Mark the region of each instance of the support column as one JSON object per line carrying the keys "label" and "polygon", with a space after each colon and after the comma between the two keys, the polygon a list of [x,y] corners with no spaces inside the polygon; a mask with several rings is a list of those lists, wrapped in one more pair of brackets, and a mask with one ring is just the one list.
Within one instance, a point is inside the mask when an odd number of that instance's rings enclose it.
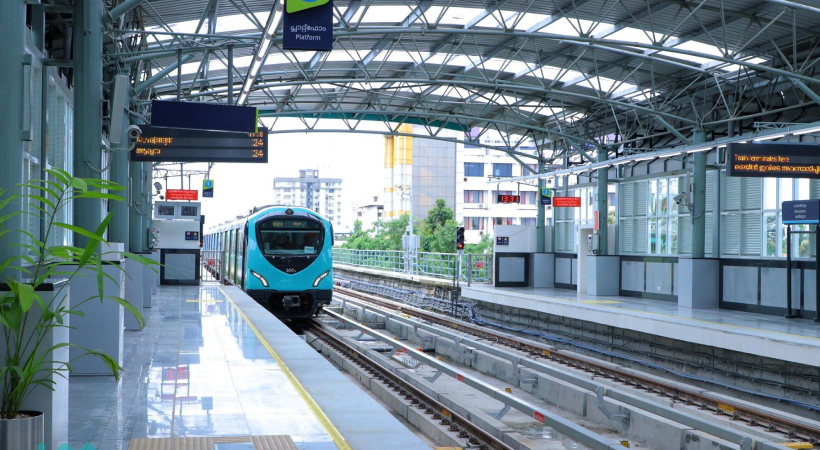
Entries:
{"label": "support column", "polygon": [[[119,147],[123,150],[112,152],[111,180],[127,188],[124,195],[127,198],[133,197],[132,187],[129,182],[129,152],[125,151],[129,146],[128,129],[130,124],[128,112],[124,111],[124,119],[122,123],[121,135]],[[127,203],[123,202],[110,202],[109,206],[113,211],[113,216],[111,221],[109,237],[111,242],[116,242],[123,243],[123,248],[130,251],[129,216],[129,207]],[[111,134],[119,131],[117,130],[111,130]],[[129,103],[130,102],[126,101],[126,110]]]}
{"label": "support column", "polygon": [[[131,162],[129,165],[130,179],[128,188],[130,193],[129,226],[129,243],[128,247],[130,252],[141,252],[144,248],[144,238],[142,218],[141,212],[145,213],[147,209],[144,192],[145,184],[142,163],[138,162]],[[138,203],[143,206],[137,206]]]}
{"label": "support column", "polygon": [[[542,189],[546,187],[546,180],[543,178],[538,178],[538,193],[536,194],[537,210],[536,228],[537,238],[537,253],[544,253],[546,250],[545,240],[546,242],[545,229],[545,205],[542,205],[540,199]],[[545,171],[545,162],[543,158],[543,153],[539,150],[538,167],[538,173],[542,175]]]}
{"label": "support column", "polygon": [[[74,87],[75,91],[74,150],[74,175],[86,178],[100,178],[102,166],[102,49],[102,26],[103,8],[100,0],[75,1],[74,10]],[[95,230],[101,223],[103,216],[100,199],[79,199],[74,202],[74,225],[89,230]],[[75,233],[74,246],[84,247],[88,239]]]}
{"label": "support column", "polygon": [[[691,257],[680,257],[676,284],[678,284],[678,306],[701,309],[719,309],[720,288],[719,283],[720,267],[718,258],[705,258],[705,247],[706,221],[705,213],[706,191],[706,156],[708,151],[694,153],[692,184],[692,226],[693,232]],[[696,129],[694,133],[693,144],[703,143],[706,139],[703,130]],[[682,218],[678,220],[689,220],[689,218]]]}
{"label": "support column", "polygon": [[[694,205],[692,213],[693,221],[692,251],[691,252],[692,258],[703,258],[705,254],[705,226],[706,222],[705,213],[706,189],[705,190],[706,178],[706,156],[707,152],[696,152],[693,156],[693,173],[692,180],[693,188],[691,201]],[[699,144],[705,142],[705,133],[701,128],[694,131],[693,144]]]}
{"label": "support column", "polygon": [[[1,1],[0,6],[0,30],[2,30],[3,42],[0,46],[0,61],[3,61],[4,67],[0,72],[0,97],[4,103],[0,110],[0,173],[0,188],[12,191],[16,189],[16,185],[23,182],[23,155],[22,144],[24,89],[24,83],[31,80],[24,80],[24,67],[26,16],[26,4],[21,1]],[[0,239],[0,265],[8,258],[22,255],[22,248],[9,245],[23,237],[15,234],[8,234]],[[17,230],[22,228],[24,215],[18,215],[3,222],[3,229]],[[20,204],[10,203],[3,210],[4,215],[20,209]],[[10,273],[17,275],[17,270]]]}
{"label": "support column", "polygon": [[[596,198],[596,209],[598,212],[598,224],[597,222],[599,240],[598,255],[608,255],[608,247],[608,167],[603,167],[597,170],[597,186],[595,198]],[[606,147],[598,150],[598,162],[606,161],[608,159]]]}

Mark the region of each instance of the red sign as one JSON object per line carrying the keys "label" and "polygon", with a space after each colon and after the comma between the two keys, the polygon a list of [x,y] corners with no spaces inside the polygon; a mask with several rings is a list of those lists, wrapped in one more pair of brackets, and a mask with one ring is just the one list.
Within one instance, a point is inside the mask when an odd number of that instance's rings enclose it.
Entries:
{"label": "red sign", "polygon": [[597,211],[594,211],[594,231],[599,231],[599,211],[595,210]]}
{"label": "red sign", "polygon": [[168,189],[166,191],[166,200],[198,200],[198,190]]}
{"label": "red sign", "polygon": [[534,411],[533,415],[536,420],[542,423],[545,423],[545,416],[541,413],[537,411]]}
{"label": "red sign", "polygon": [[552,202],[552,207],[581,207],[581,197],[553,197]]}

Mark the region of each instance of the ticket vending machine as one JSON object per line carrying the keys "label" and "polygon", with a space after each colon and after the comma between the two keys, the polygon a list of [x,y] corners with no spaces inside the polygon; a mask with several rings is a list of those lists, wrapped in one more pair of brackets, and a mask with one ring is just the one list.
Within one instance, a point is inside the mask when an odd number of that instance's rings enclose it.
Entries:
{"label": "ticket vending machine", "polygon": [[197,202],[184,202],[167,201],[155,203],[153,225],[149,232],[149,244],[160,251],[160,285],[198,285],[200,280],[200,254],[202,226],[201,204]]}

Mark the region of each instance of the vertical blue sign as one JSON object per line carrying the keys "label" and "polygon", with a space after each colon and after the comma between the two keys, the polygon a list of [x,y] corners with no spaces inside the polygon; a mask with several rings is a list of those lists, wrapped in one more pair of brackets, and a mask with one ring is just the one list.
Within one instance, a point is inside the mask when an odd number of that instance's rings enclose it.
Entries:
{"label": "vertical blue sign", "polygon": [[283,49],[288,50],[298,50],[331,51],[333,44],[333,5],[332,0],[285,0],[285,12],[283,22]]}

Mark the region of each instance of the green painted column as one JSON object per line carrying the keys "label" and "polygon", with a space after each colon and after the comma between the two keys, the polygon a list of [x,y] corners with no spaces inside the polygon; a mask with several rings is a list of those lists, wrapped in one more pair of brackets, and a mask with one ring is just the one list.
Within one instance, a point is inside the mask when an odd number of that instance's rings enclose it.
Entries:
{"label": "green painted column", "polygon": [[[102,26],[103,8],[100,0],[75,1],[74,8],[74,89],[75,100],[74,139],[74,175],[85,178],[101,178],[101,173],[95,171],[102,169],[102,59],[103,53]],[[90,230],[95,230],[103,220],[102,201],[93,199],[75,200],[74,207],[74,225]],[[75,233],[73,244],[82,248],[88,240],[82,236]]]}
{"label": "green painted column", "polygon": [[[538,193],[536,194],[537,210],[537,220],[536,224],[537,240],[537,252],[542,253],[546,251],[545,220],[545,205],[542,205],[540,199],[541,191],[546,185],[546,180],[543,178],[538,178]],[[543,174],[545,171],[545,163],[541,153],[539,153],[538,166],[538,170],[539,174]]]}
{"label": "green painted column", "polygon": [[[596,198],[596,209],[598,212],[598,221],[599,249],[600,255],[608,255],[608,167],[603,167],[597,170],[597,182],[595,198]],[[602,162],[607,160],[608,156],[606,148],[602,147],[597,154],[598,162]]]}
{"label": "green painted column", "polygon": [[150,230],[152,226],[153,208],[153,197],[152,192],[154,192],[153,181],[153,162],[143,162],[143,169],[145,173],[145,177],[146,181],[145,185],[146,193],[146,214],[142,218],[142,223],[141,238],[144,251],[149,251],[148,230]]}
{"label": "green painted column", "polygon": [[[705,214],[706,192],[706,152],[696,152],[693,156],[693,178],[692,176],[693,191],[692,202],[694,206],[692,211],[693,219],[692,250],[691,254],[693,258],[704,258],[705,254],[705,247],[706,219]],[[693,139],[693,144],[697,144],[705,142],[705,132],[701,129],[695,129]]]}
{"label": "green painted column", "polygon": [[[22,119],[23,113],[25,33],[26,27],[26,4],[22,1],[5,1],[0,1],[0,33],[2,37],[2,45],[0,45],[0,59],[3,63],[3,70],[0,70],[0,96],[2,103],[0,110],[0,189],[15,190],[17,184],[23,182],[23,152],[22,141],[24,124]],[[21,241],[22,236],[15,233],[9,233],[0,238],[0,264],[8,258],[22,255],[22,249],[18,247],[9,247],[12,243]],[[19,230],[23,225],[23,215],[18,215],[5,221],[2,225],[2,229]],[[0,215],[5,215],[20,209],[20,205],[11,203],[0,211]]]}
{"label": "green painted column", "polygon": [[[143,164],[139,162],[131,162],[129,165],[130,178],[130,183],[129,187],[131,204],[129,210],[129,251],[136,252],[140,252],[144,250],[144,244],[142,216],[140,212],[146,213],[145,186],[145,182],[143,172]],[[137,203],[143,204],[139,207]]]}

